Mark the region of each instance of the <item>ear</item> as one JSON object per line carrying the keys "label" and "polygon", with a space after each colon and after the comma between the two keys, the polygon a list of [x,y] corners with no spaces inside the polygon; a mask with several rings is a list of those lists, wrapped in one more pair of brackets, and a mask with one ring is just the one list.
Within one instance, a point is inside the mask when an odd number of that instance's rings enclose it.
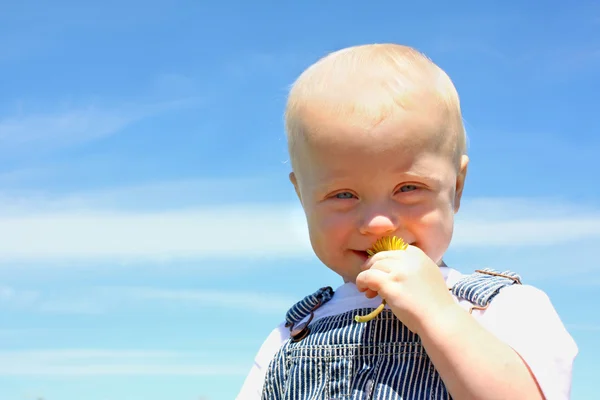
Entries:
{"label": "ear", "polygon": [[298,198],[300,201],[300,203],[302,203],[302,199],[301,197],[298,183],[297,178],[294,172],[290,172],[289,177],[290,182],[293,184],[294,188]]}
{"label": "ear", "polygon": [[454,204],[454,212],[457,213],[460,207],[461,201],[462,196],[466,178],[469,160],[468,155],[462,155],[460,165],[459,171],[457,175],[455,191]]}

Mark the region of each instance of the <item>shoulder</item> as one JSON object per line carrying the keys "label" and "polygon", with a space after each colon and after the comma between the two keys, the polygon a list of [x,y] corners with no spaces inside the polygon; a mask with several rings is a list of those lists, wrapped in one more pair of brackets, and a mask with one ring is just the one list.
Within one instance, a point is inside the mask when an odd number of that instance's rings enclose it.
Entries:
{"label": "shoulder", "polygon": [[570,395],[573,363],[578,353],[578,348],[575,342],[564,325],[551,300],[545,291],[535,286],[519,282],[515,284],[506,284],[501,287],[485,309],[473,310],[473,316],[488,330],[518,353],[535,377],[546,398],[559,399],[568,399]]}
{"label": "shoulder", "polygon": [[265,375],[270,363],[274,356],[289,336],[289,330],[285,327],[285,323],[282,323],[270,332],[255,356],[253,364],[236,399],[260,399],[261,397]]}
{"label": "shoulder", "polygon": [[480,319],[483,324],[505,336],[529,338],[539,341],[540,337],[534,338],[531,334],[543,333],[544,342],[555,340],[554,345],[566,344],[566,349],[572,350],[575,346],[573,341],[548,295],[541,289],[532,285],[522,284],[503,288],[487,309],[482,312]]}
{"label": "shoulder", "polygon": [[504,289],[481,317],[480,322],[517,352],[524,361],[536,379],[547,399],[570,399],[573,365],[579,350],[576,343],[564,325],[547,294],[542,290],[530,285],[516,285]]}
{"label": "shoulder", "polygon": [[534,331],[541,330],[570,338],[551,300],[545,291],[533,285],[522,282],[521,276],[517,273],[510,271],[499,272],[491,269],[476,270],[470,274],[455,274],[451,287],[452,293],[460,300],[468,302],[473,306],[472,313],[483,324],[490,329],[499,333],[508,332],[516,336],[524,336],[532,331],[523,328],[535,325]]}
{"label": "shoulder", "polygon": [[236,399],[242,399],[261,398],[264,383],[267,372],[272,361],[278,352],[290,337],[291,332],[300,322],[304,320],[331,300],[335,291],[330,287],[323,287],[308,295],[290,307],[285,316],[285,321],[281,323],[271,331],[260,347],[254,358],[254,362]]}
{"label": "shoulder", "polygon": [[261,346],[255,358],[255,363],[261,368],[267,368],[274,355],[281,346],[289,337],[289,329],[282,323],[272,330]]}

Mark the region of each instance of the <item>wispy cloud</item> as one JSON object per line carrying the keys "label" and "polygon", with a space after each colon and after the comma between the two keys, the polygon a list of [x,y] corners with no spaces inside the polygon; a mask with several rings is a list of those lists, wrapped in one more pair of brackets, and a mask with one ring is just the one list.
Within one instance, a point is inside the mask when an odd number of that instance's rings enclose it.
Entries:
{"label": "wispy cloud", "polygon": [[592,238],[600,238],[600,210],[589,205],[568,203],[560,199],[495,198],[480,198],[466,201],[461,211],[457,216],[456,230],[452,244],[459,247],[491,247],[508,245],[515,246],[549,246]]}
{"label": "wispy cloud", "polygon": [[444,54],[447,53],[457,54],[457,53],[474,55],[475,54],[484,56],[496,62],[508,65],[515,63],[515,60],[511,58],[506,54],[480,38],[471,37],[458,39],[454,38],[451,39],[446,36],[440,36],[433,41],[432,46],[432,51]]}
{"label": "wispy cloud", "polygon": [[0,309],[7,306],[20,308],[24,307],[28,307],[35,303],[39,298],[39,293],[35,291],[29,290],[18,290],[12,287],[6,286],[0,286]]}
{"label": "wispy cloud", "polygon": [[548,52],[545,56],[549,61],[543,64],[547,64],[546,71],[548,74],[555,73],[561,73],[567,76],[583,70],[595,68],[600,62],[600,43],[583,43],[576,46],[571,46],[562,48],[558,48]]}
{"label": "wispy cloud", "polygon": [[[223,200],[233,198],[241,191],[247,193],[247,199],[252,196],[252,189],[263,187],[269,183],[269,176],[251,178],[227,179],[212,178],[160,181],[82,191],[75,191],[64,194],[50,193],[37,190],[5,190],[0,193],[0,216],[26,216],[53,213],[94,212],[118,210],[122,211],[134,210],[138,212],[146,210],[186,209],[201,204],[221,204]],[[47,177],[49,173],[47,169],[18,171],[0,175],[0,186],[7,185],[16,180],[22,181],[28,177],[38,180]]]}
{"label": "wispy cloud", "polygon": [[471,221],[463,219],[457,226],[454,241],[455,246],[463,247],[500,246],[525,246],[529,245],[546,246],[554,245],[596,237],[600,238],[600,215],[591,215],[587,217],[508,220],[504,222]]}
{"label": "wispy cloud", "polygon": [[247,374],[248,370],[247,365],[216,364],[212,362],[207,362],[198,355],[166,351],[113,350],[97,349],[63,349],[59,350],[40,350],[6,351],[0,352],[0,376],[87,376],[110,375],[158,375],[162,376],[173,375],[204,376],[238,376]]}
{"label": "wispy cloud", "polygon": [[190,303],[204,307],[215,308],[230,308],[238,310],[243,309],[254,312],[266,312],[283,313],[298,300],[293,297],[272,293],[263,293],[215,290],[174,290],[139,287],[132,287],[130,288],[117,288],[113,289],[120,296],[146,301],[150,300],[183,303]]}
{"label": "wispy cloud", "polygon": [[24,328],[18,329],[20,328],[4,328],[0,330],[0,339],[6,343],[15,339],[28,338],[34,336],[47,336],[47,331],[42,329]]}
{"label": "wispy cloud", "polygon": [[114,112],[90,107],[84,109],[72,110],[57,114],[46,114],[7,118],[0,121],[0,142],[1,146],[38,145],[41,141],[46,143],[56,141],[60,143],[92,139],[112,134],[118,131],[128,124],[142,116],[136,112],[132,113]]}
{"label": "wispy cloud", "polygon": [[[78,294],[76,299],[69,297],[69,291],[60,293],[57,295],[49,295],[38,290],[22,289],[6,286],[0,286],[0,310],[5,310],[9,309],[24,312],[30,311],[53,314],[99,314],[105,312],[107,305],[111,305],[110,299],[100,299]],[[4,334],[10,333],[0,331],[0,337]]]}
{"label": "wispy cloud", "polygon": [[71,108],[50,113],[27,114],[5,117],[0,120],[0,148],[3,153],[8,153],[25,148],[29,151],[34,150],[47,150],[97,139],[118,133],[132,123],[156,114],[170,110],[198,103],[200,99],[192,98],[187,98],[148,104],[121,104],[117,106],[108,107],[90,106],[78,108]]}
{"label": "wispy cloud", "polygon": [[571,331],[594,332],[600,332],[600,324],[566,324],[566,327]]}
{"label": "wispy cloud", "polygon": [[249,205],[240,207],[211,207],[206,209],[148,213],[84,212],[36,214],[29,216],[0,218],[0,261],[25,260],[51,261],[57,259],[102,259],[107,257],[125,260],[138,259],[153,260],[196,257],[224,254],[229,256],[260,257],[268,254],[273,256],[304,255],[308,250],[302,218],[293,207],[272,205],[256,206]]}
{"label": "wispy cloud", "polygon": [[[156,306],[175,304],[176,305],[191,305],[196,309],[242,309],[252,313],[269,313],[278,314],[283,313],[298,300],[293,297],[277,293],[232,291],[208,289],[189,289],[153,287],[117,286],[109,287],[95,287],[71,289],[65,289],[58,292],[49,293],[4,286],[0,288],[0,310],[7,309],[16,309],[22,312],[28,312],[46,314],[64,314],[97,315],[137,308],[141,303],[145,306],[152,303]],[[9,331],[3,333],[10,335]],[[0,337],[4,334],[0,331]]]}
{"label": "wispy cloud", "polygon": [[[290,204],[239,204],[164,211],[139,212],[84,209],[71,210],[59,208],[61,203],[58,199],[53,210],[35,209],[21,209],[18,215],[0,215],[0,261],[7,263],[18,261],[50,262],[64,260],[101,260],[108,259],[126,261],[171,261],[178,258],[203,258],[220,254],[230,258],[245,257],[305,257],[311,252],[304,215],[298,206]],[[483,199],[474,201],[471,210],[467,201],[458,216],[453,247],[458,248],[480,248],[510,245],[515,246],[547,246],[586,239],[600,238],[600,211],[554,200]]]}
{"label": "wispy cloud", "polygon": [[[568,286],[583,287],[600,287],[600,278],[595,274],[592,276],[584,276],[564,281],[563,284]],[[596,259],[596,254],[595,256],[597,246],[592,253],[587,259]]]}
{"label": "wispy cloud", "polygon": [[274,53],[256,51],[247,53],[239,57],[226,63],[224,67],[224,72],[233,78],[244,79],[252,78],[258,76],[287,75],[291,69],[295,69],[306,66],[310,60],[315,59],[305,54],[293,53]]}
{"label": "wispy cloud", "polygon": [[78,299],[71,298],[66,300],[61,299],[41,301],[30,308],[41,313],[50,314],[67,314],[90,315],[97,315],[105,313],[110,303],[110,301],[101,302],[92,300],[88,298]]}

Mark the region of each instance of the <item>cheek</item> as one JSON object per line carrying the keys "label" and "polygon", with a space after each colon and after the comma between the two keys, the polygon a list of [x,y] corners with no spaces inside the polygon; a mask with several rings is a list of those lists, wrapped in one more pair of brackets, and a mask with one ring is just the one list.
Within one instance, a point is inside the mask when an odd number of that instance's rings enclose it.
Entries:
{"label": "cheek", "polygon": [[428,231],[428,233],[434,237],[444,236],[452,232],[453,222],[453,212],[447,203],[443,206],[434,207],[421,214],[418,223],[423,229]]}
{"label": "cheek", "polygon": [[423,251],[436,261],[440,258],[447,249],[451,239],[453,230],[453,213],[449,204],[442,206],[432,207],[426,210],[421,210],[422,212],[412,221],[413,233],[416,237],[416,239]]}
{"label": "cheek", "polygon": [[347,215],[339,213],[321,212],[323,213],[315,213],[313,217],[313,223],[318,226],[320,231],[328,234],[347,229],[351,224],[351,219],[347,217]]}
{"label": "cheek", "polygon": [[326,212],[319,212],[319,210],[315,210],[309,217],[309,229],[312,240],[318,241],[321,245],[334,244],[345,240],[352,231],[353,227],[353,220],[347,214]]}

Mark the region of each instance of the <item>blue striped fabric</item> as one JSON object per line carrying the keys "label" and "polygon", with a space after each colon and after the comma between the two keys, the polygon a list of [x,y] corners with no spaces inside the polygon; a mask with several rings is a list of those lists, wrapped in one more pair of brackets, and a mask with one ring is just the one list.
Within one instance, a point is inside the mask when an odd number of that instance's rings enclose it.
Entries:
{"label": "blue striped fabric", "polygon": [[349,399],[450,399],[448,392],[421,345],[420,338],[405,327],[390,310],[385,310],[375,319],[367,323],[354,322],[354,315],[369,313],[372,309],[360,309],[320,319],[311,324],[311,333],[299,342],[287,341],[271,362],[264,386],[262,399],[267,400]]}
{"label": "blue striped fabric", "polygon": [[[366,323],[355,323],[354,316],[367,314],[373,310],[363,308],[316,320],[310,326],[310,332],[306,337],[298,341],[287,340],[271,360],[263,386],[262,400],[284,400],[341,399],[348,400],[371,399],[386,400],[451,399],[450,395],[434,366],[423,348],[419,337],[413,333],[389,310],[385,309],[374,319]],[[495,275],[498,271],[486,269],[461,279],[452,289],[453,294],[484,308],[502,288],[520,282],[520,276],[509,271],[500,273],[515,279]],[[293,306],[286,315],[286,321],[290,324],[295,324],[307,316],[320,300],[324,303],[330,300],[334,291],[330,288],[322,288]]]}
{"label": "blue striped fabric", "polygon": [[292,306],[286,314],[286,321],[287,325],[296,324],[307,316],[320,301],[322,305],[329,301],[333,297],[334,293],[333,289],[330,287],[323,287]]}
{"label": "blue striped fabric", "polygon": [[514,272],[508,271],[501,272],[487,268],[480,271],[496,274],[500,274],[518,279],[518,282],[510,278],[492,275],[479,272],[476,272],[464,278],[455,284],[452,289],[452,293],[459,298],[466,300],[480,307],[486,307],[489,303],[500,291],[503,288],[520,282],[520,276]]}

